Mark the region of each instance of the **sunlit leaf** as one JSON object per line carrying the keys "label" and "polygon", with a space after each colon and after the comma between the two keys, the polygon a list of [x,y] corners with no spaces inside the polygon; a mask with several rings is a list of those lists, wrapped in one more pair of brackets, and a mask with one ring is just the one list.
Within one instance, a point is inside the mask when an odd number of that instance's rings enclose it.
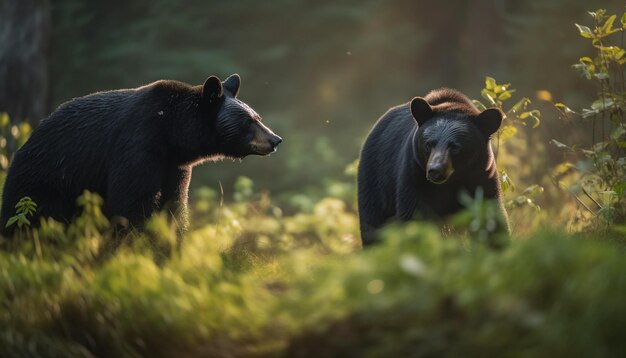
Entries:
{"label": "sunlit leaf", "polygon": [[594,35],[592,31],[589,27],[576,24],[575,25],[578,29],[581,36],[585,38],[594,38]]}
{"label": "sunlit leaf", "polygon": [[483,111],[487,109],[487,107],[481,102],[477,100],[472,100],[472,103],[476,106],[478,110],[482,112]]}
{"label": "sunlit leaf", "polygon": [[611,139],[616,140],[620,139],[626,132],[626,129],[622,126],[620,126],[616,128],[615,129],[611,134]]}
{"label": "sunlit leaf", "polygon": [[540,112],[539,110],[533,110],[525,112],[524,112],[519,115],[519,118],[522,120],[529,118],[533,119],[533,123],[532,127],[535,128],[540,125],[540,121],[539,117],[541,113]]}
{"label": "sunlit leaf", "polygon": [[604,110],[610,108],[614,106],[614,101],[610,98],[603,98],[594,101],[591,106],[591,109],[597,111]]}
{"label": "sunlit leaf", "polygon": [[523,192],[523,194],[528,195],[535,196],[544,192],[544,188],[542,186],[535,184],[533,184],[525,189]]}
{"label": "sunlit leaf", "polygon": [[496,86],[496,82],[494,78],[490,77],[486,77],[485,80],[485,88],[489,90],[494,90]]}
{"label": "sunlit leaf", "polygon": [[600,29],[600,33],[605,36],[620,30],[616,29],[613,29],[613,25],[615,20],[616,20],[616,15],[611,15],[605,22],[603,25]]}
{"label": "sunlit leaf", "polygon": [[572,110],[564,104],[562,103],[556,103],[555,106],[557,108],[565,113],[568,113],[577,114],[576,112]]}
{"label": "sunlit leaf", "polygon": [[508,175],[508,173],[504,170],[500,170],[500,176],[502,188],[503,192],[507,192],[511,191],[511,192],[515,191],[515,185],[514,183]]}
{"label": "sunlit leaf", "polygon": [[595,115],[599,114],[599,110],[597,110],[583,109],[582,113],[582,117],[585,118],[587,118],[595,116]]}
{"label": "sunlit leaf", "polygon": [[482,97],[488,101],[492,105],[496,105],[496,102],[492,96],[484,89],[481,92]]}
{"label": "sunlit leaf", "polygon": [[503,101],[508,99],[511,98],[512,95],[511,94],[512,91],[504,91],[498,96],[498,100]]}
{"label": "sunlit leaf", "polygon": [[515,136],[517,132],[517,128],[512,125],[507,125],[502,127],[499,133],[499,139],[504,142],[511,138]]}
{"label": "sunlit leaf", "polygon": [[516,113],[526,109],[529,103],[530,105],[531,101],[531,100],[525,97],[520,100],[511,108],[509,112]]}
{"label": "sunlit leaf", "polygon": [[[535,111],[532,111],[530,116],[533,120],[532,128],[537,128],[541,123],[541,121],[539,117],[539,114],[534,114],[533,112]],[[539,112],[538,110],[537,112]]]}
{"label": "sunlit leaf", "polygon": [[[563,162],[558,165],[554,168],[552,172],[553,176],[558,177],[563,175],[569,172],[574,169],[576,169],[575,165],[569,162]],[[563,146],[565,144],[559,143]]]}
{"label": "sunlit leaf", "polygon": [[554,145],[558,148],[568,149],[572,149],[572,148],[565,144],[554,139],[550,140],[550,143]]}
{"label": "sunlit leaf", "polygon": [[608,73],[602,72],[598,73],[595,73],[593,76],[600,80],[608,79],[610,77]]}

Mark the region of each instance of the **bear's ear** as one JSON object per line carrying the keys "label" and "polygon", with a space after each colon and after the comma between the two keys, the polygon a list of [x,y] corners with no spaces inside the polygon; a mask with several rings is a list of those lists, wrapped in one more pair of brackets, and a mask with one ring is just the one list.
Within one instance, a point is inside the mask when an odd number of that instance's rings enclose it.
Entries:
{"label": "bear's ear", "polygon": [[410,107],[411,113],[414,118],[420,127],[429,119],[433,116],[432,108],[428,102],[424,99],[420,97],[414,97],[410,103]]}
{"label": "bear's ear", "polygon": [[227,78],[223,83],[224,88],[227,90],[235,97],[238,95],[241,81],[240,76],[237,74],[233,74]]}
{"label": "bear's ear", "polygon": [[208,103],[212,103],[213,101],[222,97],[223,95],[223,89],[222,84],[219,78],[215,76],[210,76],[205,82],[203,86],[202,92],[202,96],[204,100],[208,101]]}
{"label": "bear's ear", "polygon": [[504,116],[501,110],[497,108],[488,108],[481,113],[473,119],[474,123],[485,136],[487,139],[499,129],[502,122]]}

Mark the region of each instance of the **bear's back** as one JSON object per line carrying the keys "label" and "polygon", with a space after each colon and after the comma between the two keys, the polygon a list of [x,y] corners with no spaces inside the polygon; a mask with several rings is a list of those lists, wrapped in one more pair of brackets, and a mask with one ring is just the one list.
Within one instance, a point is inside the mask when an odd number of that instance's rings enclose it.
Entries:
{"label": "bear's back", "polygon": [[29,194],[20,190],[34,187],[56,189],[61,188],[70,198],[82,194],[73,189],[85,187],[90,190],[101,193],[105,192],[110,162],[127,160],[126,155],[132,155],[139,146],[150,146],[156,148],[160,145],[160,127],[147,124],[160,123],[145,117],[145,112],[156,108],[152,93],[154,89],[151,85],[138,88],[101,92],[73,99],[61,105],[34,130],[30,138],[16,153],[7,177],[7,184],[13,188],[12,194],[20,197]]}

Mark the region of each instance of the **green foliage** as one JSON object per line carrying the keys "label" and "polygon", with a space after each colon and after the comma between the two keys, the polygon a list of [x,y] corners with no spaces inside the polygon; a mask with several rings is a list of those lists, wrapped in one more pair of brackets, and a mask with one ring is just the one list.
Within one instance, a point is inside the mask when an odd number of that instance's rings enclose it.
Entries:
{"label": "green foliage", "polygon": [[617,332],[625,322],[623,305],[625,282],[620,271],[624,269],[623,253],[619,248],[554,232],[540,232],[525,240],[517,240],[501,253],[479,247],[468,250],[457,240],[441,240],[435,230],[413,224],[407,226],[391,228],[386,235],[388,243],[376,249],[346,258],[333,258],[311,270],[302,270],[293,281],[295,286],[288,290],[287,309],[298,313],[300,335],[290,341],[289,356],[313,352],[325,356],[517,356],[618,356],[626,352],[626,347]]}
{"label": "green foliage", "polygon": [[[236,202],[215,207],[212,214],[221,216],[220,222],[205,224],[186,234],[178,250],[170,250],[166,256],[155,253],[174,245],[176,233],[161,216],[147,223],[147,233],[133,232],[104,262],[83,253],[86,247],[108,248],[92,243],[107,241],[106,230],[84,231],[87,235],[76,237],[77,245],[58,247],[47,241],[42,255],[31,255],[28,244],[11,252],[0,252],[0,356],[251,356],[293,356],[312,354],[327,356],[402,356],[419,350],[420,355],[441,356],[511,354],[585,356],[590,355],[619,356],[626,348],[617,330],[625,324],[623,241],[610,241],[605,237],[573,237],[557,232],[539,232],[528,238],[515,238],[498,251],[487,248],[496,242],[481,240],[480,227],[490,229],[492,218],[483,210],[470,247],[464,238],[452,234],[443,239],[436,227],[415,223],[387,228],[384,242],[373,249],[360,252],[355,244],[356,214],[345,211],[344,202],[329,198],[317,203],[313,213],[277,218],[272,210],[263,210],[261,202]],[[87,210],[91,218],[83,217],[83,222],[98,222],[98,210]],[[92,205],[98,201],[88,194],[83,201]],[[145,244],[158,236],[160,245]]]}
{"label": "green foliage", "polygon": [[16,215],[9,217],[5,226],[7,228],[13,225],[17,225],[20,229],[24,226],[30,226],[31,224],[30,220],[26,217],[33,215],[36,211],[37,205],[31,198],[27,196],[20,199],[15,206],[16,211]]}
{"label": "green foliage", "polygon": [[[588,108],[583,108],[580,114],[572,110],[562,103],[557,103],[556,107],[566,116],[579,115],[583,121],[592,121],[591,147],[570,146],[553,139],[552,144],[567,151],[570,156],[576,159],[577,163],[567,161],[561,164],[555,174],[555,179],[574,196],[580,205],[592,215],[593,220],[609,227],[615,223],[622,223],[626,221],[626,157],[624,153],[626,146],[626,81],[624,74],[626,59],[626,52],[623,48],[623,32],[626,28],[626,11],[621,17],[620,24],[616,26],[617,15],[608,15],[605,9],[589,12],[595,23],[592,27],[576,25],[582,37],[590,40],[595,53],[590,56],[584,56],[572,67],[589,80],[595,81],[598,87],[597,97]],[[573,179],[567,175],[574,169],[577,175]]]}
{"label": "green foliage", "polygon": [[[519,127],[527,126],[528,122],[532,123],[532,128],[538,127],[541,123],[540,118],[541,114],[538,109],[529,109],[528,106],[532,103],[529,98],[523,97],[507,110],[503,106],[505,101],[511,99],[516,90],[510,87],[510,83],[502,84],[498,84],[494,78],[490,77],[485,77],[485,86],[481,91],[481,96],[487,101],[488,106],[477,100],[473,101],[477,108],[482,111],[490,107],[500,108],[505,115],[501,126],[495,136],[496,149],[495,154],[497,159],[500,146],[511,139],[518,135]],[[519,195],[506,201],[506,205],[508,209],[513,209],[525,205],[532,207],[538,210],[539,207],[534,200],[537,195],[543,192],[543,188],[537,184],[533,184],[528,187]],[[500,179],[503,191],[505,195],[512,194],[516,191],[516,187],[507,170],[500,164]]]}
{"label": "green foliage", "polygon": [[0,187],[3,185],[9,165],[13,155],[26,141],[30,135],[32,128],[28,122],[12,123],[8,113],[0,112]]}
{"label": "green foliage", "polygon": [[458,214],[452,219],[452,223],[457,226],[466,227],[473,242],[477,242],[495,249],[501,248],[505,246],[509,243],[509,226],[507,217],[501,215],[501,209],[497,201],[489,200],[485,200],[482,188],[478,188],[473,197],[466,193],[463,193],[460,199],[462,204],[465,206],[465,210]]}

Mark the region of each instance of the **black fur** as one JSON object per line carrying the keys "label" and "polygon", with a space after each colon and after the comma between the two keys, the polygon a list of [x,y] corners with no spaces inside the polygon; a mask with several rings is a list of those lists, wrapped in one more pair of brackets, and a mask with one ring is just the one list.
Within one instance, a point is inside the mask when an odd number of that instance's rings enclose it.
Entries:
{"label": "black fur", "polygon": [[459,195],[463,190],[473,195],[478,187],[482,187],[486,198],[498,200],[505,219],[506,214],[502,205],[500,185],[495,161],[489,140],[490,136],[499,128],[503,115],[498,109],[489,109],[481,113],[466,96],[455,90],[440,89],[431,92],[424,98],[416,97],[409,103],[392,108],[379,119],[368,136],[362,149],[358,173],[358,194],[361,234],[364,245],[376,242],[376,230],[391,220],[434,219],[442,218],[458,212],[463,208],[459,200]]}
{"label": "black fur", "polygon": [[[185,218],[188,189],[193,166],[206,160],[217,160],[225,157],[240,158],[250,154],[266,155],[274,151],[281,139],[260,123],[260,117],[249,107],[235,97],[239,90],[239,75],[232,75],[223,83],[215,76],[209,77],[203,86],[192,86],[176,81],[162,80],[138,88],[96,93],[72,100],[62,105],[38,126],[24,146],[16,153],[8,173],[3,191],[0,225],[4,228],[8,218],[15,214],[14,206],[23,196],[30,196],[38,205],[38,210],[32,222],[37,225],[39,216],[48,216],[60,221],[69,222],[77,213],[76,200],[85,189],[100,194],[105,202],[104,212],[108,217],[123,216],[137,227],[156,210],[166,209]],[[11,234],[12,229],[4,230],[5,235]]]}

